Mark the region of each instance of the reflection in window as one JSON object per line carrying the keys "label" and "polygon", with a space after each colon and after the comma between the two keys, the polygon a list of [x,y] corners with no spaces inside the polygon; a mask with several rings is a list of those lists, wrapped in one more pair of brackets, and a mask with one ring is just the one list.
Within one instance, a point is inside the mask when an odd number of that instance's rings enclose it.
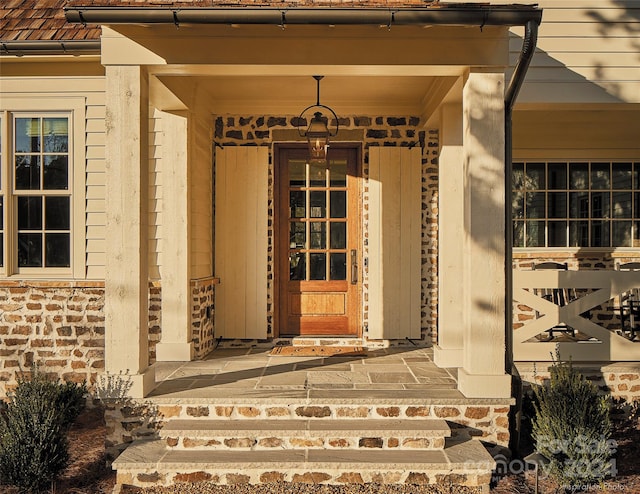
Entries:
{"label": "reflection in window", "polygon": [[304,218],[306,215],[306,191],[299,191],[290,191],[290,218]]}
{"label": "reflection in window", "polygon": [[326,191],[322,190],[323,191],[310,191],[310,197],[309,201],[310,205],[310,218],[324,218],[326,215]]}
{"label": "reflection in window", "polygon": [[330,249],[346,249],[347,245],[346,232],[347,226],[346,222],[332,222],[330,225]]}
{"label": "reflection in window", "polygon": [[330,253],[330,280],[347,280],[346,253]]}
{"label": "reflection in window", "polygon": [[310,280],[326,280],[326,253],[309,253],[310,263]]}
{"label": "reflection in window", "polygon": [[326,249],[326,222],[311,222],[310,225],[310,249]]}
{"label": "reflection in window", "polygon": [[330,172],[330,187],[346,187],[347,168],[347,164],[346,160],[342,161],[332,160],[330,163],[329,174]]}
{"label": "reflection in window", "polygon": [[306,264],[305,253],[298,252],[290,255],[290,280],[301,281],[306,279]]}
{"label": "reflection in window", "polygon": [[4,198],[2,186],[3,186],[2,180],[2,152],[3,150],[1,146],[2,144],[2,119],[0,119],[0,267],[4,266],[4,204]]}
{"label": "reflection in window", "polygon": [[568,162],[532,163],[513,163],[512,188],[513,247],[640,247],[640,163],[606,162]]}
{"label": "reflection in window", "polygon": [[297,281],[346,280],[347,276],[347,160],[331,160],[327,163],[308,163],[302,160],[288,160],[289,186],[289,256],[290,280]]}
{"label": "reflection in window", "polygon": [[69,118],[60,116],[49,117],[17,117],[14,121],[14,148],[12,160],[14,190],[18,192],[16,200],[17,234],[17,264],[19,268],[28,267],[71,267],[71,216],[69,134]]}

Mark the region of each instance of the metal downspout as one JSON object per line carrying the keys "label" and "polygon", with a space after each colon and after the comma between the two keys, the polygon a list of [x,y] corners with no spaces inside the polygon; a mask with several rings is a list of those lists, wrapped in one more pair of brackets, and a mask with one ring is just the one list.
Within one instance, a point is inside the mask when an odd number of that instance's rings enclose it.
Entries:
{"label": "metal downspout", "polygon": [[529,66],[535,52],[539,22],[530,19],[525,25],[525,32],[522,49],[505,95],[505,296],[506,361],[506,368],[509,372],[513,364],[513,336],[512,325],[513,310],[512,293],[513,287],[512,250],[513,246],[512,229],[512,159],[513,153],[512,130],[512,117],[515,101],[522,86]]}
{"label": "metal downspout", "polygon": [[510,447],[512,451],[517,451],[519,446],[520,418],[522,406],[522,388],[520,378],[514,364],[513,355],[513,260],[512,251],[513,247],[512,204],[512,168],[513,152],[512,123],[513,109],[516,99],[521,88],[529,66],[535,52],[539,23],[531,20],[525,24],[525,33],[522,49],[505,95],[505,329],[506,335],[505,368],[507,373],[512,375],[512,396],[516,398],[515,412],[510,423]]}

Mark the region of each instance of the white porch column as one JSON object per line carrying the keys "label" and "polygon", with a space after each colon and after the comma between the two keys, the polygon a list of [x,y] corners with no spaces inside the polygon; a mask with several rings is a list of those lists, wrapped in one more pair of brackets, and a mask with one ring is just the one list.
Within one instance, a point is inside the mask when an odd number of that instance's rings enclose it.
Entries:
{"label": "white porch column", "polygon": [[439,155],[439,200],[438,215],[439,219],[438,232],[438,342],[434,349],[434,362],[441,367],[463,367],[463,331],[467,314],[461,305],[461,286],[468,268],[465,264],[465,230],[464,226],[465,182],[466,169],[463,158],[463,139],[462,104],[450,103],[442,106],[440,116],[440,137],[441,149]]}
{"label": "white porch column", "polygon": [[148,367],[148,301],[149,295],[148,262],[148,85],[146,72],[140,66],[106,66],[106,218],[105,343],[105,371],[109,374],[122,376],[128,395],[135,398],[143,398],[155,385],[154,371]]}
{"label": "white porch column", "polygon": [[466,314],[463,337],[463,365],[458,374],[458,388],[466,397],[509,397],[511,393],[511,377],[505,373],[505,328],[504,305],[505,290],[504,243],[505,230],[504,163],[504,73],[471,69],[463,89],[463,159],[467,169],[465,188],[465,226],[467,241],[465,256],[466,276],[461,288],[462,309]]}
{"label": "white porch column", "polygon": [[162,133],[163,214],[162,263],[161,269],[162,287],[162,337],[156,348],[156,361],[191,361],[194,355],[194,347],[191,335],[191,305],[190,272],[191,260],[189,243],[190,237],[190,192],[188,158],[188,131],[189,123],[188,116],[178,115],[165,112],[158,112],[161,117]]}

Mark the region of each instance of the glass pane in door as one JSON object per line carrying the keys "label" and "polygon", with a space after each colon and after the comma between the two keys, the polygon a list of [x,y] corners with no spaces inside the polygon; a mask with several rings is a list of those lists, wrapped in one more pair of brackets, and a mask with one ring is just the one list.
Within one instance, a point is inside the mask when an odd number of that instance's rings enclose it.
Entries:
{"label": "glass pane in door", "polygon": [[307,163],[298,159],[290,159],[289,164],[289,246],[290,272],[289,279],[299,281],[346,280],[347,270],[346,264],[347,260],[347,159],[329,160],[327,164]]}

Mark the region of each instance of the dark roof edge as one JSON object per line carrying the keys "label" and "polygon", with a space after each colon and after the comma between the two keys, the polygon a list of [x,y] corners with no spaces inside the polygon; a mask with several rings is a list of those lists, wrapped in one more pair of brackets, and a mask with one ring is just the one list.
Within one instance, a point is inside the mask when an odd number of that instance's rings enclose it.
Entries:
{"label": "dark roof edge", "polygon": [[75,56],[84,55],[100,55],[101,44],[99,40],[31,40],[22,41],[0,41],[0,56],[19,56],[28,55],[32,56],[37,55],[71,55]]}
{"label": "dark roof edge", "polygon": [[535,5],[490,6],[486,5],[467,5],[458,7],[435,8],[324,8],[320,7],[312,8],[295,7],[291,8],[263,7],[209,7],[191,8],[169,7],[64,7],[67,21],[88,24],[129,24],[133,23],[148,24],[269,24],[283,26],[289,24],[370,25],[428,25],[433,24],[479,26],[504,26],[525,25],[528,21],[541,22],[542,10]]}

